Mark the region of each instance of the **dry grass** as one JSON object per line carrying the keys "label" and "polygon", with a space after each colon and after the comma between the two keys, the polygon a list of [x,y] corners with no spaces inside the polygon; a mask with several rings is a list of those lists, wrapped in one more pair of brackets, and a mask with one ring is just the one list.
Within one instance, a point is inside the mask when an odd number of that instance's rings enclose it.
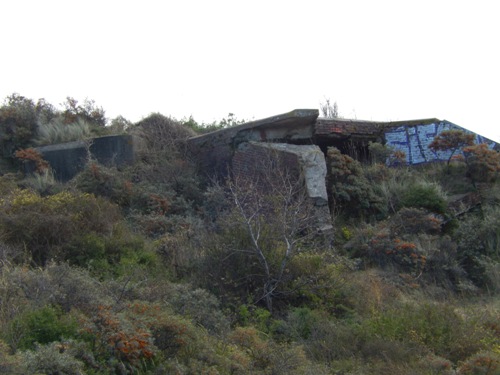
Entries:
{"label": "dry grass", "polygon": [[89,139],[92,135],[90,125],[85,121],[81,119],[77,119],[74,123],[65,124],[61,119],[57,118],[48,123],[39,124],[38,129],[38,133],[35,142],[38,146],[44,145],[61,143],[82,140]]}

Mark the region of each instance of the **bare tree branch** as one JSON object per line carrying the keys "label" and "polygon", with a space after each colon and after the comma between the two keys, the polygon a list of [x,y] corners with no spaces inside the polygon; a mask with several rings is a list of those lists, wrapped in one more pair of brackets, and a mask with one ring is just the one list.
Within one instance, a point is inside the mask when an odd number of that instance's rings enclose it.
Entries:
{"label": "bare tree branch", "polygon": [[300,243],[313,234],[312,227],[313,216],[311,209],[311,203],[305,188],[303,178],[297,165],[290,165],[281,154],[273,150],[269,150],[267,158],[263,158],[261,165],[243,174],[233,176],[228,182],[229,191],[237,214],[237,220],[247,233],[251,244],[251,249],[245,249],[257,258],[264,274],[262,289],[262,294],[259,300],[264,300],[268,309],[272,312],[273,300],[280,293],[279,289],[284,282],[287,267],[291,259],[301,251]]}

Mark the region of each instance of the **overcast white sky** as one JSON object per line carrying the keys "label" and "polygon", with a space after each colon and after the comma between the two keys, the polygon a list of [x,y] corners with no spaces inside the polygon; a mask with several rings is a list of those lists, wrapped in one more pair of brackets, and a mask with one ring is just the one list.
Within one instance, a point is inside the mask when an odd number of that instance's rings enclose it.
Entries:
{"label": "overcast white sky", "polygon": [[155,111],[180,119],[192,115],[199,123],[219,120],[231,112],[241,119],[258,119],[300,108],[317,108],[326,97],[338,103],[340,115],[349,118],[386,121],[436,117],[447,120],[500,142],[499,104],[500,100],[500,39],[499,2],[494,0],[454,1],[443,0],[293,1],[184,0],[180,1],[42,0],[1,0],[0,5],[0,99],[14,92],[33,99],[44,98],[54,105],[61,104],[68,95],[82,101],[88,97],[104,108],[109,119],[121,115],[134,122]]}

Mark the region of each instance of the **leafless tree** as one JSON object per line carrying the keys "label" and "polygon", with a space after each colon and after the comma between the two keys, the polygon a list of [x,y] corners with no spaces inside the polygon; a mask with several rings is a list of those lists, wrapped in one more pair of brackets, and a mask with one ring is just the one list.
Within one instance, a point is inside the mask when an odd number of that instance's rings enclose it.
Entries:
{"label": "leafless tree", "polygon": [[280,294],[280,288],[286,279],[287,266],[292,258],[304,249],[304,245],[313,234],[313,222],[312,205],[305,188],[303,177],[297,168],[292,165],[277,153],[270,150],[267,157],[263,158],[260,164],[251,170],[246,170],[244,174],[234,173],[228,184],[231,197],[234,203],[235,213],[232,217],[232,225],[238,225],[244,228],[249,237],[249,248],[235,250],[245,252],[257,258],[262,272],[262,283],[260,300],[264,300],[267,308],[272,312],[273,306],[273,299]]}

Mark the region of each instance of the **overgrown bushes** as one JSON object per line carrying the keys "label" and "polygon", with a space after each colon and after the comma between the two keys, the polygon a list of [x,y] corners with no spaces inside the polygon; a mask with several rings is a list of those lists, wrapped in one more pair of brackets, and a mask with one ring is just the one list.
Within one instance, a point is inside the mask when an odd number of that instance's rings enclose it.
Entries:
{"label": "overgrown bushes", "polygon": [[462,315],[448,305],[428,304],[418,305],[405,304],[393,306],[394,308],[380,313],[363,322],[363,335],[379,337],[391,340],[410,342],[418,346],[422,346],[432,351],[432,353],[441,357],[447,358],[456,363],[464,360],[486,348],[491,348],[499,341],[495,331],[488,328],[485,324],[488,320],[484,319],[477,321],[471,317],[464,319]]}
{"label": "overgrown bushes", "polygon": [[[0,177],[0,372],[8,374],[169,374],[465,374],[498,372],[500,335],[497,297],[500,287],[498,159],[482,146],[471,150],[464,163],[453,158],[448,166],[405,167],[404,155],[397,155],[379,143],[368,145],[372,159],[366,165],[330,148],[328,159],[336,236],[332,247],[313,230],[314,216],[300,186],[286,168],[272,169],[279,161],[261,159],[254,177],[208,187],[186,156],[186,138],[195,133],[175,120],[155,113],[134,125],[121,118],[112,125],[117,129],[134,132],[143,142],[138,163],[126,168],[110,168],[90,161],[84,171],[68,184],[55,184],[39,156],[30,149],[17,149],[33,144],[47,123],[72,134],[72,124],[86,122],[94,135],[106,131],[104,111],[90,101],[80,104],[69,98],[64,111],[14,96],[0,108],[0,131],[13,131],[1,146],[37,164],[39,171],[30,179],[10,173]],[[477,188],[473,197],[482,198],[481,205],[453,210],[446,208],[449,195],[466,193]],[[30,127],[35,119],[37,132]],[[452,212],[462,215],[453,219]]]}
{"label": "overgrown bushes", "polygon": [[13,94],[5,99],[4,105],[0,106],[0,146],[1,156],[5,158],[12,158],[14,153],[18,149],[25,148],[30,146],[37,130],[37,114],[46,108],[42,100],[37,105],[30,99],[24,97],[17,94]]}
{"label": "overgrown bushes", "polygon": [[116,206],[101,198],[97,198],[88,194],[65,191],[51,196],[43,197],[33,191],[17,189],[0,200],[0,232],[4,241],[17,246],[21,250],[26,249],[30,260],[37,265],[44,265],[49,259],[67,259],[65,252],[68,245],[83,233],[93,233],[99,236],[111,237],[115,226],[120,219],[120,214]]}
{"label": "overgrown bushes", "polygon": [[12,94],[5,99],[4,103],[0,108],[0,153],[3,158],[12,159],[16,150],[27,148],[34,145],[42,145],[52,143],[82,140],[91,136],[98,136],[108,134],[105,126],[107,122],[104,110],[96,105],[94,101],[87,99],[81,104],[69,96],[64,104],[65,109],[62,111],[57,109],[42,98],[35,102],[18,94]]}
{"label": "overgrown bushes", "polygon": [[328,184],[331,200],[332,210],[337,210],[340,208],[347,214],[355,217],[384,216],[387,212],[385,203],[382,196],[376,193],[374,187],[366,177],[363,169],[359,161],[355,160],[349,156],[343,154],[336,148],[332,147],[328,149],[328,164],[330,180]]}

